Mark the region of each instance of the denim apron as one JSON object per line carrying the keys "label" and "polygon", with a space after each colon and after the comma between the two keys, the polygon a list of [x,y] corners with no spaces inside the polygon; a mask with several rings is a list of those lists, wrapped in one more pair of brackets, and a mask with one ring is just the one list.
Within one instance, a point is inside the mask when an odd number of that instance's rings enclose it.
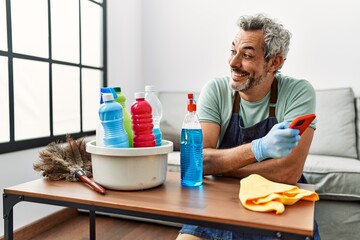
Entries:
{"label": "denim apron", "polygon": [[[277,100],[278,91],[277,84],[277,80],[276,77],[272,83],[269,104],[269,117],[266,119],[250,127],[245,128],[241,116],[239,115],[240,103],[241,98],[240,97],[239,92],[235,92],[232,114],[230,121],[223,138],[219,146],[222,149],[230,148],[251,142],[251,141],[265,136],[271,129],[278,122],[275,115],[275,108]],[[275,237],[263,236],[254,234],[225,230],[189,225],[184,225],[180,232],[181,233],[185,233],[197,236],[202,238],[214,240],[269,240],[276,239]],[[317,225],[315,221],[314,238],[316,240],[320,240]],[[306,183],[306,178],[302,175],[298,182],[301,183]]]}

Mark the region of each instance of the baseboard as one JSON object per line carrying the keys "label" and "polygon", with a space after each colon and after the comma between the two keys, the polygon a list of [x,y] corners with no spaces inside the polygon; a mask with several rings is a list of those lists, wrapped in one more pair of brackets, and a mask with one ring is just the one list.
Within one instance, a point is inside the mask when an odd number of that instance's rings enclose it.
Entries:
{"label": "baseboard", "polygon": [[[14,231],[14,239],[29,240],[33,239],[40,234],[51,229],[60,224],[78,215],[77,209],[67,208],[65,208],[45,217],[33,222]],[[0,236],[0,240],[4,240],[4,236]]]}

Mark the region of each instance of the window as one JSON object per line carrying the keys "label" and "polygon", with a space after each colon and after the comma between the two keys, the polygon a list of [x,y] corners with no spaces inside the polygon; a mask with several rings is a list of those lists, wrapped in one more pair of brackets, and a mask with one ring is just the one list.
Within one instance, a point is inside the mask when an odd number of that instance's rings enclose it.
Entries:
{"label": "window", "polygon": [[46,145],[53,141],[64,140],[66,135],[70,134],[75,138],[87,135],[94,135],[98,123],[99,87],[107,85],[106,58],[106,0],[98,1],[88,0],[3,0],[0,3],[0,153],[4,153],[14,151]]}

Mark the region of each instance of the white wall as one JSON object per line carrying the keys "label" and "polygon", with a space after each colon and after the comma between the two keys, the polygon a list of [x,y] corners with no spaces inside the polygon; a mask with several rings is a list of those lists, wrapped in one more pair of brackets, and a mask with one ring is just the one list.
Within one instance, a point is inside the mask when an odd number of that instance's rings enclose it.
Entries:
{"label": "white wall", "polygon": [[[108,74],[110,86],[121,86],[128,99],[127,108],[132,104],[134,91],[143,91],[146,84],[153,84],[160,90],[200,91],[205,82],[215,77],[227,75],[229,71],[227,63],[231,43],[237,31],[235,23],[239,15],[262,12],[279,19],[293,34],[290,52],[282,73],[296,77],[308,79],[317,89],[352,86],[356,94],[360,96],[360,77],[357,73],[360,53],[360,16],[358,12],[360,5],[356,0],[330,1],[324,0],[312,0],[294,1],[290,4],[285,0],[256,0],[250,1],[234,0],[108,0]],[[0,189],[40,177],[32,169],[32,164],[37,160],[39,148],[13,153],[0,155]],[[22,226],[57,209],[49,206],[20,204],[15,210],[15,228]],[[0,237],[3,233],[3,228],[0,228]],[[3,209],[0,203],[0,214]],[[0,222],[3,227],[3,221],[1,217]]]}
{"label": "white wall", "polygon": [[108,13],[108,66],[108,86],[120,86],[124,95],[127,96],[127,107],[129,107],[134,99],[134,93],[138,91],[144,91],[143,86],[144,86],[142,64],[143,64],[142,57],[142,25],[141,21],[142,17],[141,4],[141,0],[108,0]]}
{"label": "white wall", "polygon": [[[353,0],[334,1],[322,0],[314,0],[293,1],[290,5],[287,0],[256,0],[252,1],[236,0],[163,0],[123,1],[109,0],[109,68],[110,84],[116,79],[120,79],[126,88],[130,103],[133,99],[133,91],[142,91],[145,84],[154,84],[158,90],[167,90],[198,91],[209,80],[215,77],[227,75],[229,71],[227,63],[231,43],[237,31],[235,23],[240,15],[262,12],[277,19],[292,32],[293,36],[287,61],[282,69],[282,73],[288,75],[309,80],[316,89],[352,86],[356,94],[360,96],[360,77],[356,72],[359,63],[360,47],[360,16],[357,12],[360,8],[360,2]],[[121,21],[115,19],[119,18],[125,11],[126,15],[125,26],[118,28],[111,28],[111,24]],[[120,61],[113,62],[118,57]]]}

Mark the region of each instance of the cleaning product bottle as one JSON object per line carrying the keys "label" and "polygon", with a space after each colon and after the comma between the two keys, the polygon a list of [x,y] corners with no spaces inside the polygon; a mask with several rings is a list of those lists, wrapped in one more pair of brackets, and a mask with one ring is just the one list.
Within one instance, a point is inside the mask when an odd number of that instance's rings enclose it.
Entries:
{"label": "cleaning product bottle", "polygon": [[155,89],[154,86],[148,85],[146,86],[145,87],[145,100],[147,100],[150,104],[152,108],[152,116],[154,127],[153,126],[153,131],[155,138],[156,142],[156,146],[161,146],[162,136],[162,134],[160,128],[160,121],[162,117],[162,105],[159,99],[155,93]]}
{"label": "cleaning product bottle", "polygon": [[196,104],[193,97],[193,93],[189,93],[188,98],[187,113],[184,119],[181,132],[180,143],[180,158],[181,180],[181,185],[191,187],[202,186],[203,164],[203,140],[202,131],[199,120],[196,113]]}
{"label": "cleaning product bottle", "polygon": [[145,92],[135,92],[135,101],[132,105],[130,110],[132,117],[132,128],[134,133],[133,142],[133,147],[152,147],[156,146],[155,138],[153,133],[152,110],[151,106],[145,99]]}
{"label": "cleaning product bottle", "polygon": [[117,95],[117,99],[116,97],[115,101],[122,105],[123,110],[124,128],[128,135],[129,147],[133,147],[133,136],[132,123],[131,116],[129,112],[126,108],[126,98],[121,92],[121,88],[119,87],[115,87],[114,89]]}
{"label": "cleaning product bottle", "polygon": [[112,93],[104,93],[102,96],[103,102],[100,106],[99,111],[99,115],[102,125],[104,129],[104,136],[103,140],[104,142],[104,146],[108,147],[117,148],[128,148],[129,144],[127,134],[123,126],[123,121],[122,106],[118,103],[114,101],[114,97]]}
{"label": "cleaning product bottle", "polygon": [[[100,120],[97,128],[96,129],[96,146],[104,146],[103,137],[104,139],[104,129],[101,123],[101,120]],[[117,95],[114,89],[107,87],[102,87],[100,90],[100,106],[103,102],[102,95],[104,93],[112,93],[115,100],[117,97]]]}

